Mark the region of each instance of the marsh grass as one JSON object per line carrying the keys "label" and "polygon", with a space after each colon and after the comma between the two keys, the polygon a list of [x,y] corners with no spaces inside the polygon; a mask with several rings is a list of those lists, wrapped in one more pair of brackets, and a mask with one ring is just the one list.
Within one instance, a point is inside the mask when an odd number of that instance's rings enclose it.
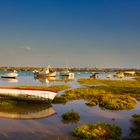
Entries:
{"label": "marsh grass", "polygon": [[81,84],[87,84],[92,85],[97,84],[100,86],[90,87],[93,88],[99,91],[100,93],[100,91],[104,91],[106,93],[118,94],[127,95],[125,94],[132,96],[130,97],[134,97],[136,100],[140,101],[140,80],[139,80],[140,78],[136,77],[137,80],[117,80],[119,81],[113,80],[106,80],[90,79],[78,79],[78,82]]}
{"label": "marsh grass", "polygon": [[138,80],[106,80],[92,79],[86,78],[88,79],[84,78],[80,78],[82,79],[78,79],[78,82],[81,84],[86,84],[93,85],[91,84],[95,85],[93,84],[99,85],[97,84],[102,85],[117,87],[140,87],[140,81]]}
{"label": "marsh grass", "polygon": [[62,122],[65,123],[76,123],[80,120],[80,116],[79,113],[78,113],[73,110],[71,110],[71,111],[63,113],[62,116]]}
{"label": "marsh grass", "polygon": [[96,106],[98,104],[98,100],[96,99],[92,99],[92,100],[86,103],[84,103],[88,106]]}
{"label": "marsh grass", "polygon": [[64,97],[68,100],[73,100],[80,99],[91,100],[87,103],[86,103],[87,105],[92,106],[92,105],[94,106],[98,104],[102,107],[107,109],[114,110],[132,109],[135,107],[136,103],[135,99],[132,97],[128,95],[116,94],[112,94],[110,91],[110,93],[102,89],[86,88],[76,88],[78,89],[73,89],[68,91],[64,93],[63,97]]}
{"label": "marsh grass", "polygon": [[121,110],[126,109],[124,110],[128,109],[126,110],[133,109],[135,107],[136,103],[135,99],[133,97],[126,95],[118,95],[108,94],[104,96],[103,95],[101,101],[99,103],[100,106],[106,108],[106,109],[115,110]]}
{"label": "marsh grass", "polygon": [[75,89],[69,90],[65,92],[62,96],[69,100],[83,99],[90,100],[93,98],[99,98],[101,94],[106,94],[107,92],[106,91],[101,89],[87,88],[77,88]]}
{"label": "marsh grass", "polygon": [[52,102],[54,104],[66,104],[68,100],[64,97],[62,96],[56,96]]}
{"label": "marsh grass", "polygon": [[98,123],[84,125],[82,126],[78,126],[78,127],[74,129],[73,134],[76,136],[82,138],[80,139],[96,140],[116,140],[120,139],[121,135],[121,128],[115,125],[112,125],[107,123],[101,122],[96,122]]}

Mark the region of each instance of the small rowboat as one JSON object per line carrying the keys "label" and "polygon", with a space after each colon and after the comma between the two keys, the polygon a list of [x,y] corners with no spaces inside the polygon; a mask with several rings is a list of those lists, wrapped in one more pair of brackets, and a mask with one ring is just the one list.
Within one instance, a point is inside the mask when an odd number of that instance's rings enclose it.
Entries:
{"label": "small rowboat", "polygon": [[0,87],[0,95],[7,95],[16,97],[17,95],[17,97],[24,96],[28,98],[35,97],[35,98],[47,100],[52,101],[56,95],[57,94],[53,91],[47,90],[42,90],[31,88],[25,88],[27,89],[23,88],[24,89],[20,88],[4,87]]}
{"label": "small rowboat", "polygon": [[9,78],[7,79],[15,78],[13,79],[17,78],[18,74],[15,72],[10,72],[8,73],[7,73],[1,76],[1,78]]}

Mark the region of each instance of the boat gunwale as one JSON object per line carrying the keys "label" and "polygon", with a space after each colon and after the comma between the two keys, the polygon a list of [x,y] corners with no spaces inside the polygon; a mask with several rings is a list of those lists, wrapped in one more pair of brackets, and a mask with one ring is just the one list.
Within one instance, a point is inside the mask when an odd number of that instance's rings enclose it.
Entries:
{"label": "boat gunwale", "polygon": [[4,87],[0,86],[0,89],[4,89],[15,90],[25,90],[38,91],[46,91],[56,93],[56,91],[52,90],[39,89],[33,88],[24,88],[20,87],[22,88],[18,87],[17,88],[15,87]]}

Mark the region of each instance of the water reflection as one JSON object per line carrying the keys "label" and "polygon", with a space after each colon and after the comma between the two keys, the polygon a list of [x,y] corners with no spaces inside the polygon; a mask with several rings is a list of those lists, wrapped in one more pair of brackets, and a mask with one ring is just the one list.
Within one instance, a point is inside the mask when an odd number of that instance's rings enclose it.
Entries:
{"label": "water reflection", "polygon": [[52,106],[51,105],[47,106],[49,105],[30,105],[29,103],[29,106],[14,106],[11,108],[4,108],[2,109],[1,107],[0,112],[0,118],[16,119],[26,120],[35,119],[45,118],[53,115],[57,113],[56,112]]}
{"label": "water reflection", "polygon": [[131,121],[132,123],[132,127],[129,129],[131,129],[130,136],[131,138],[135,138],[140,139],[140,115],[135,115],[131,116],[133,117]]}
{"label": "water reflection", "polygon": [[17,83],[18,81],[18,79],[14,78],[1,78],[2,80],[7,82],[10,83]]}
{"label": "water reflection", "polygon": [[42,84],[49,84],[49,80],[46,78],[42,78],[34,77],[35,80],[40,82]]}
{"label": "water reflection", "polygon": [[40,82],[38,83],[45,84],[49,85],[51,81],[52,82],[57,82],[58,83],[64,81],[62,82],[66,82],[69,81],[74,80],[74,76],[60,76],[56,77],[46,77],[48,78],[44,77],[34,77],[35,80],[38,81]]}
{"label": "water reflection", "polygon": [[55,81],[56,79],[56,77],[48,77],[46,78],[50,81]]}
{"label": "water reflection", "polygon": [[66,80],[74,80],[74,75],[70,75],[68,76],[60,76],[60,79],[65,81]]}

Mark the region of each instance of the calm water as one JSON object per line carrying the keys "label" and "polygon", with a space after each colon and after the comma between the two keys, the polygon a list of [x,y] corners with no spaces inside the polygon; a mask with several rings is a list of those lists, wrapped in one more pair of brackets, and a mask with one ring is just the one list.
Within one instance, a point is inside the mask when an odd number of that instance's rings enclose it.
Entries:
{"label": "calm water", "polygon": [[[135,109],[127,111],[111,111],[103,109],[97,106],[95,107],[89,107],[85,105],[86,101],[82,100],[77,100],[68,103],[64,105],[57,104],[53,104],[50,107],[42,105],[39,104],[31,107],[30,106],[24,107],[18,107],[14,109],[10,110],[1,109],[0,112],[0,140],[33,140],[56,139],[77,139],[72,137],[71,138],[71,133],[75,127],[76,127],[83,124],[92,123],[99,121],[102,121],[110,123],[119,125],[122,129],[123,133],[123,137],[129,135],[130,131],[130,127],[134,127],[131,121],[131,116],[134,114],[140,114],[140,103],[138,102],[135,108]],[[81,86],[76,82],[77,77],[78,78],[83,77],[88,77],[92,74],[83,72],[84,73],[75,73],[75,78],[73,81],[67,82],[56,82],[51,80],[45,79],[34,79],[33,73],[31,72],[20,72],[17,80],[10,81],[6,79],[0,79],[0,85],[49,85],[66,84],[70,85],[74,88]],[[72,109],[80,114],[80,120],[78,123],[68,124],[64,124],[61,120],[61,116],[64,112],[72,110]],[[104,75],[98,75],[103,77],[106,75],[102,74]],[[61,78],[58,75],[57,78]],[[4,73],[0,73],[1,75]]]}
{"label": "calm water", "polygon": [[[33,72],[18,72],[19,75],[17,79],[10,79],[4,78],[0,78],[0,85],[54,85],[65,84],[69,84],[73,86],[74,86],[78,83],[76,82],[75,82],[78,78],[85,77],[89,77],[91,74],[92,73],[82,72],[81,73],[75,72],[75,76],[72,82],[58,82],[57,80],[57,82],[54,80],[63,79],[64,81],[69,79],[67,78],[69,77],[60,77],[58,73],[55,79],[53,77],[48,79],[47,78],[39,79],[35,78]],[[0,75],[2,75],[6,73],[7,72],[0,72]]]}

